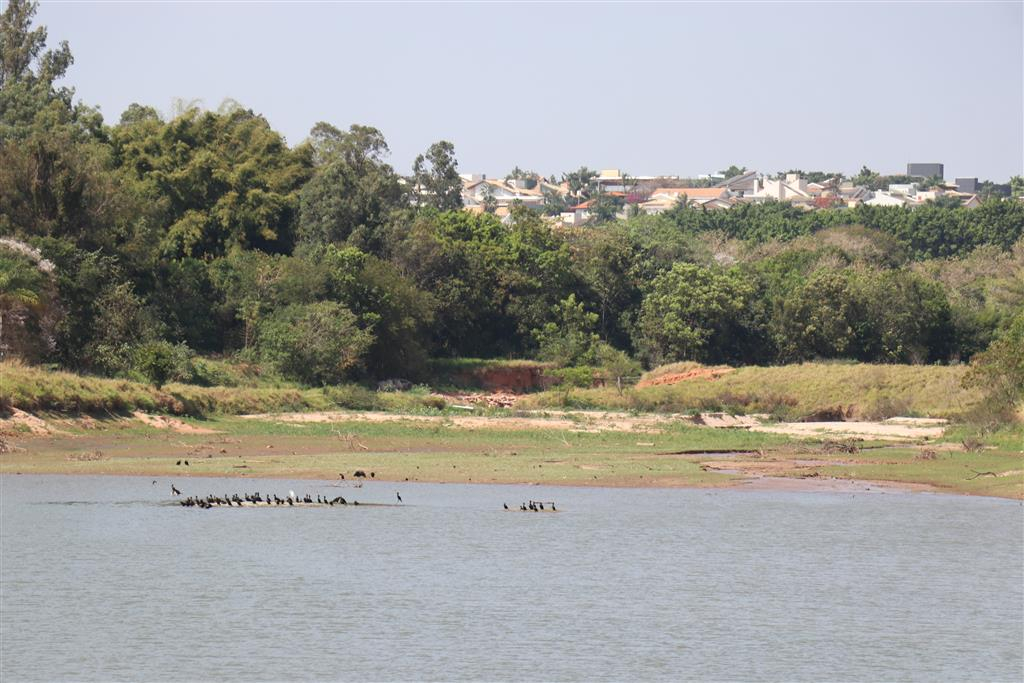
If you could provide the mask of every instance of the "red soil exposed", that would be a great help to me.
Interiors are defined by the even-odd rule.
[[[543,375],[544,367],[540,365],[523,365],[525,366],[488,367],[465,371],[457,374],[455,378],[458,384],[462,386],[478,386],[485,390],[495,392],[520,393],[546,388],[554,384],[554,379]]]
[[[724,366],[711,368],[697,368],[685,372],[665,374],[651,379],[640,380],[637,385],[638,388],[650,386],[670,385],[685,381],[700,379],[715,380],[723,375],[733,371],[734,368]]]

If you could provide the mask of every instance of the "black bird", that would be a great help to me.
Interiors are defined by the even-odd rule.
[[[180,490],[176,489],[176,488],[173,484],[171,485],[172,495],[179,495],[181,494]]]
[[[155,480],[154,480],[152,481],[152,485],[154,485],[158,482]]]
[[[402,501],[402,499],[399,492],[396,491],[396,494],[398,502],[401,503]]]
[[[179,460],[176,462],[176,466],[180,466],[182,462],[183,461]]]
[[[340,479],[344,480],[345,479],[345,475],[343,473],[339,473],[339,475]]]
[[[375,478],[375,472],[371,471],[370,476],[371,478]]]
[[[185,466],[189,466],[189,461],[187,460],[185,460],[183,461]]]
[[[551,510],[553,511],[557,511],[555,507],[554,503],[551,503]]]
[[[539,505],[539,509],[543,511],[544,510],[544,506],[543,503],[539,502],[538,505]]]
[[[507,503],[503,503],[503,506],[505,510],[509,510]]]

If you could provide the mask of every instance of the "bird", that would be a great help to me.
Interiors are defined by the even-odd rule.
[[[554,503],[551,503],[551,510],[553,511],[557,511],[555,507]]]
[[[182,491],[178,490],[173,484],[171,485],[172,495],[180,495]]]
[[[371,471],[370,476],[371,478],[375,478],[375,472]]]
[[[399,503],[402,503],[402,499],[399,492],[396,491],[396,496]]]
[[[503,506],[505,510],[509,510],[507,503],[503,503]]]
[[[182,462],[183,461],[179,460],[176,462],[176,466],[180,466]]]
[[[185,466],[189,466],[189,461],[187,460],[185,460],[183,461]]]
[[[155,480],[154,480],[152,481],[152,485],[154,485],[158,482]]]
[[[345,479],[345,475],[343,473],[339,473],[339,475],[340,479],[344,480]]]

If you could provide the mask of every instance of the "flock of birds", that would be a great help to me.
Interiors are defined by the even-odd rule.
[[[331,506],[340,505],[349,505],[348,501],[340,495],[333,498],[317,495],[315,500],[308,493],[300,498],[293,491],[289,491],[288,497],[281,498],[274,494],[268,494],[264,496],[259,492],[252,494],[245,493],[241,497],[237,494],[219,496],[209,495],[205,497],[197,496],[190,496],[180,501],[180,505],[186,507],[198,507],[206,509],[222,506],[235,507],[255,506],[264,505],[270,506],[321,505]],[[177,491],[176,496],[181,494],[172,485],[172,492]],[[353,500],[352,505],[358,506],[360,502]],[[402,502],[399,494],[398,501]]]
[[[554,502],[548,502],[546,508],[544,502],[531,500],[523,503],[519,506],[519,511],[548,512],[558,512]],[[504,509],[511,511],[512,509],[507,504],[503,504]]]
[[[318,494],[315,499],[308,493],[300,497],[290,490],[284,499],[274,494],[263,495],[258,491],[252,494],[246,493],[240,496],[236,493],[222,496],[210,495],[204,496],[189,496],[180,501],[181,506],[208,509],[215,507],[278,506],[321,506],[350,505],[349,501],[340,495],[330,498]],[[558,512],[555,503],[530,500],[519,505],[519,511],[546,512]],[[172,496],[180,496],[182,492],[171,483]],[[404,503],[400,493],[396,490],[395,494],[399,504]],[[506,503],[502,503],[505,511],[515,511]],[[355,506],[361,505],[358,501],[354,500],[350,503]]]

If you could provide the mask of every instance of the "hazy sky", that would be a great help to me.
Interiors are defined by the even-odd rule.
[[[619,168],[634,174],[699,174],[737,164],[767,172],[796,168],[856,172],[863,163],[881,172],[903,172],[907,161],[944,161],[947,174],[1004,180],[1024,169],[1024,3],[610,3],[458,3],[436,4],[132,3],[43,1],[36,19],[49,27],[51,44],[67,38],[76,60],[67,79],[84,101],[98,105],[112,123],[130,102],[148,103],[167,113],[174,98],[199,99],[212,109],[228,96],[264,115],[294,145],[321,119],[342,127],[356,122],[379,127],[391,144],[393,166],[407,173],[415,155],[440,138],[454,141],[461,171],[502,174],[516,164],[548,174],[578,167]]]

